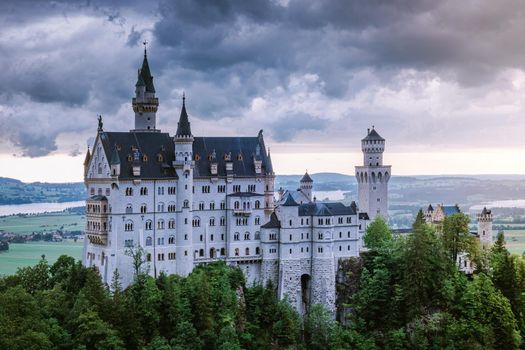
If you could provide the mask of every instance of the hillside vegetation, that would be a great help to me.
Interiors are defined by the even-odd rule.
[[[26,183],[13,179],[0,177],[0,205],[13,204],[39,203],[42,202],[63,202],[84,200],[85,196],[85,188],[83,183],[44,183],[38,182],[30,183]]]
[[[350,259],[338,285],[338,306],[340,321],[334,321],[321,305],[312,305],[304,318],[297,314],[285,300],[278,301],[274,286],[248,286],[240,269],[230,267],[221,262],[198,267],[187,277],[160,275],[156,279],[147,275],[148,267],[142,258],[144,251],[137,247],[133,250],[135,276],[134,283],[124,290],[120,286],[118,272],[114,274],[111,288],[102,285],[98,270],[84,267],[69,256],[61,256],[51,267],[45,259],[32,267],[19,269],[16,275],[0,278],[0,349],[158,349],[162,350],[207,349],[235,350],[240,349],[397,349],[518,349],[524,347],[525,321],[525,259],[507,252],[502,234],[491,250],[479,249],[468,233],[467,218],[461,213],[446,219],[442,234],[425,224],[421,214],[413,225],[413,233],[403,237],[394,237],[385,223],[379,219],[370,224],[364,239],[369,249],[360,259]],[[455,258],[459,250],[468,252],[478,267],[473,276],[467,277],[455,267]]]

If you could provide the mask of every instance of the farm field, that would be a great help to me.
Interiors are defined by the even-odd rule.
[[[42,254],[44,254],[47,261],[52,264],[57,260],[59,256],[65,254],[73,257],[77,260],[81,258],[83,249],[83,242],[63,241],[65,242],[31,242],[18,244],[16,243],[11,243],[8,251],[0,252],[0,275],[7,275],[14,274],[18,267],[22,267],[35,265],[41,258]]]
[[[26,215],[15,215],[0,217],[0,231],[9,232],[16,234],[47,233],[52,233],[58,230],[67,231],[79,231],[84,229],[85,221],[85,217],[86,216],[71,212],[58,212],[52,213]]]
[[[519,254],[521,255],[525,250],[525,230],[503,230],[505,237],[507,249],[512,253]],[[494,236],[494,241],[496,238]]]

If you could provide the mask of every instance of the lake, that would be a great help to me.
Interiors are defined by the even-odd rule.
[[[85,201],[72,201],[74,202],[50,203],[52,202],[34,203],[27,204],[7,205],[0,205],[0,216],[4,216],[18,214],[35,214],[49,212],[55,212],[62,211],[69,208],[85,206]]]

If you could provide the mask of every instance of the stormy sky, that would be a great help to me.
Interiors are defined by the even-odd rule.
[[[143,52],[142,41],[148,40],[148,55],[160,104],[157,123],[162,130],[174,133],[180,110],[182,91],[186,93],[193,134],[200,136],[256,135],[263,128],[266,142],[271,147],[277,173],[332,171],[351,173],[359,161],[360,140],[372,124],[387,141],[386,161],[394,166],[393,174],[525,173],[525,120],[525,3],[521,0],[416,1],[412,0],[270,0],[80,1],[3,0],[0,4],[0,64],[2,75],[0,86],[0,175],[30,180],[77,181],[82,179],[82,155],[95,135],[97,114],[103,115],[105,130],[123,131],[133,128],[133,113],[130,102]]]

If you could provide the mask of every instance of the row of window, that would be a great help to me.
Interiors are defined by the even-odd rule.
[[[95,195],[95,193],[96,189],[93,187],[92,186],[90,190],[90,194],[91,196]],[[98,195],[102,196],[103,194],[103,190],[102,188],[98,188],[97,193]],[[105,196],[110,196],[110,188],[106,188],[105,191]]]

